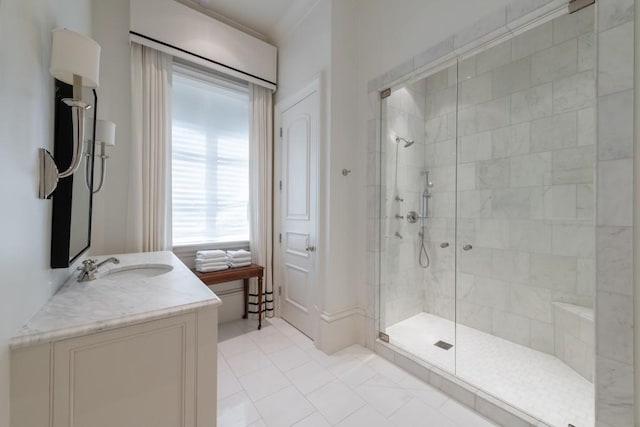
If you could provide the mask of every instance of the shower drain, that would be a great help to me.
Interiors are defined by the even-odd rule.
[[[441,340],[437,342],[434,345],[445,350],[448,350],[453,347],[453,345],[444,341]]]

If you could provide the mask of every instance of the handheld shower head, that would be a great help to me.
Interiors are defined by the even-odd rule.
[[[416,142],[413,140],[408,140],[404,138],[398,137],[396,137],[395,141],[397,145],[398,144],[402,141],[403,142],[405,142],[404,148],[407,148],[414,144]]]

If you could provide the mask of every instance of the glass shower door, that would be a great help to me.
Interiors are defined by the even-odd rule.
[[[456,301],[455,294],[456,180],[457,63],[427,77],[393,90],[390,96],[382,100],[381,177],[382,192],[381,203],[381,242],[380,331],[388,335],[391,344],[447,371],[455,373],[455,327]]]
[[[573,14],[556,17],[418,80],[393,89],[383,101],[380,155],[380,332],[395,347],[451,373],[475,387],[551,425],[594,425],[594,334],[595,241],[594,212],[595,141],[594,6]]]
[[[477,387],[553,425],[593,425],[593,318],[588,319],[593,306],[594,224],[594,147],[593,143],[595,88],[593,61],[593,6],[574,14],[561,16],[459,62],[458,118],[456,319],[457,323],[456,375]]]

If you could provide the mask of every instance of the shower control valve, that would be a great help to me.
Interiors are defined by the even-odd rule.
[[[449,243],[447,242],[442,242],[440,245],[441,248],[445,248],[449,247]]]
[[[416,211],[409,211],[407,214],[407,222],[412,224],[417,222],[419,217],[419,216]]]

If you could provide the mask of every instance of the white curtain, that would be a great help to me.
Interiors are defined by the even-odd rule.
[[[273,114],[272,91],[257,85],[249,84],[250,100],[250,210],[251,226],[250,247],[252,254],[253,262],[265,267],[265,274],[263,284],[263,311],[266,317],[274,317],[273,304],[274,300],[272,278],[272,244],[273,240],[272,223],[272,213],[273,131]],[[251,283],[250,295],[251,317],[255,319],[258,315],[257,297],[258,293],[257,282],[254,278]]]
[[[171,99],[172,59],[170,55],[132,42],[131,47],[132,132],[130,166],[129,195],[127,218],[127,250],[133,252],[145,252],[171,249],[171,200],[170,196],[171,174]]]

